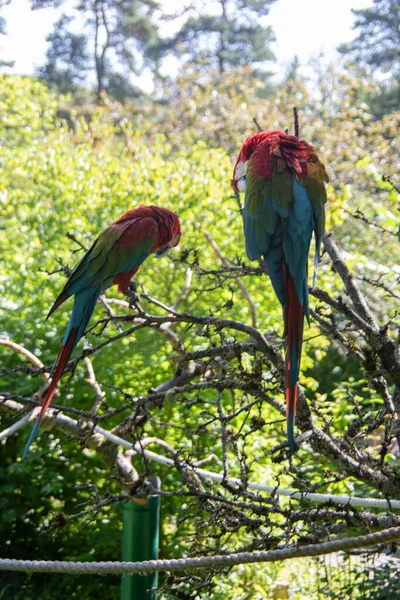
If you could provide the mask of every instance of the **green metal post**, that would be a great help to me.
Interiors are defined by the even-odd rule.
[[[140,561],[158,559],[159,531],[160,509],[160,496],[154,496],[147,499],[135,498],[123,505],[123,527],[122,550],[122,561]],[[159,577],[157,573],[122,575],[121,586],[121,600],[156,600],[156,590]],[[152,476],[148,478],[155,489],[160,489],[160,478]]]

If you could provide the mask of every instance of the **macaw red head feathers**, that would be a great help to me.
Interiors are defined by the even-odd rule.
[[[155,250],[155,256],[158,257],[162,256],[168,253],[170,249],[178,245],[181,237],[181,233],[180,222],[177,214],[167,209],[153,206],[149,207],[149,208],[153,209],[153,218],[157,221],[159,229],[159,234],[157,247]]]
[[[312,145],[296,137],[277,130],[269,130],[257,133],[246,139],[239,154],[234,170],[233,179],[233,184],[238,191],[244,191],[245,187],[248,162],[253,153],[252,167],[256,176],[268,179],[276,169],[279,173],[288,167],[302,184],[307,177],[309,163],[318,163],[323,168]],[[323,177],[326,182],[328,178],[324,170]]]
[[[232,183],[237,191],[241,192],[245,191],[247,167],[248,161],[258,144],[264,140],[266,132],[259,132],[246,139],[242,147],[235,165]]]
[[[156,206],[148,206],[140,205],[140,206],[127,212],[113,224],[124,224],[126,221],[132,223],[136,221],[146,223],[151,219],[150,223],[153,223],[152,230],[156,236],[154,245],[152,251],[159,255],[163,254],[179,243],[181,235],[180,223],[177,214],[168,209]],[[135,231],[136,236],[134,241],[141,241],[141,237],[148,235],[148,226],[144,226]]]

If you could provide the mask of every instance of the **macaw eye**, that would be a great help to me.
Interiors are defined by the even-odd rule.
[[[246,177],[245,175],[241,177],[240,177],[237,182],[237,188],[239,192],[245,192],[246,188]]]

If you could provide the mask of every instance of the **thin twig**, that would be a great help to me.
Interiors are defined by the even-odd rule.
[[[338,248],[330,234],[325,233],[322,238],[324,246],[332,261],[334,267],[340,276],[346,288],[347,293],[351,299],[358,313],[364,321],[370,325],[378,334],[379,328],[363,296],[347,266]]]
[[[9,427],[3,430],[0,434],[0,440],[6,439],[15,433],[21,428],[36,418],[40,411],[40,407],[35,407],[35,408]],[[36,367],[40,369],[44,368],[44,364],[32,353],[24,347],[8,339],[0,339],[0,345],[8,347],[14,350],[26,358]],[[49,378],[49,374],[43,371],[42,375],[45,381],[45,385],[38,391],[37,395],[39,397],[47,384]]]
[[[107,300],[103,294],[99,297],[99,299],[100,303],[105,307],[107,314],[111,317],[116,317],[116,314],[109,305],[109,301]],[[118,332],[118,333],[122,333],[123,329],[118,320],[113,320],[114,324]]]
[[[95,394],[95,402],[90,412],[94,415],[97,413],[103,400],[105,395],[102,391],[100,386],[96,379],[96,378],[92,362],[89,357],[85,357],[84,361],[88,371],[89,377],[84,380],[89,383],[93,387]]]
[[[382,181],[384,182],[388,182],[397,193],[400,194],[400,187],[399,187],[393,183],[390,176],[383,175],[382,177]]]
[[[258,130],[258,132],[260,132],[264,131],[262,127],[259,124],[256,118],[254,116],[253,121],[256,126]]]
[[[87,252],[88,248],[73,235],[72,233],[68,232],[66,233],[66,237],[72,241],[74,241],[80,248],[86,252]]]
[[[240,215],[241,215],[243,221],[243,206],[240,199],[240,195],[238,191],[235,187],[232,181],[232,187],[234,195],[234,197],[238,206]]]
[[[299,123],[298,112],[297,107],[293,107],[294,121],[294,134],[298,139],[300,136],[300,132]]]
[[[179,306],[186,298],[189,292],[192,280],[193,271],[191,267],[189,267],[186,272],[186,276],[184,288],[183,289],[176,301],[173,305],[172,309],[176,310]]]
[[[6,339],[0,338],[0,345],[2,345],[10,348],[17,352],[21,355],[28,359],[34,366],[40,369],[44,368],[44,364],[32,353],[24,347],[14,342],[7,338]],[[42,375],[46,382],[49,378],[49,374],[45,372]]]
[[[249,304],[251,316],[252,326],[255,327],[257,326],[257,311],[254,303],[249,292],[243,282],[238,276],[234,278],[244,297]],[[219,247],[208,231],[204,230],[203,232],[208,242],[225,267],[229,268],[232,266],[229,260],[224,256]]]
[[[374,222],[369,220],[358,207],[354,212],[344,209],[344,213],[348,215],[357,220],[360,220],[368,225],[373,227],[384,233],[386,233],[393,237],[397,237],[396,233]]]
[[[34,410],[25,415],[15,423],[0,432],[0,441],[1,441],[10,437],[29,422],[31,421],[33,417],[37,416],[40,410],[39,408],[35,408]]]

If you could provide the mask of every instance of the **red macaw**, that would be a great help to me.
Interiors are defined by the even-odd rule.
[[[103,231],[73,270],[63,290],[56,300],[49,313],[47,318],[68,298],[73,295],[74,299],[72,311],[68,325],[59,353],[51,370],[52,379],[42,402],[41,411],[22,455],[24,459],[55,393],[57,384],[61,377],[72,351],[84,333],[100,295],[113,285],[118,285],[118,290],[125,294],[129,293],[132,277],[136,274],[144,260],[154,251],[156,256],[161,256],[179,243],[181,232],[179,218],[175,213],[167,209],[154,206],[141,206],[129,211]]]
[[[326,193],[324,182],[329,181],[324,166],[320,161],[313,146],[304,141],[280,131],[260,131],[249,138],[243,144],[234,169],[233,183],[237,191],[245,191],[244,216],[244,229],[247,255],[250,260],[262,259],[276,294],[283,307],[284,323],[284,332],[286,343],[286,399],[288,442],[291,451],[295,450],[294,426],[303,332],[304,314],[309,322],[308,279],[308,257],[311,238],[314,230],[316,247],[315,272],[319,261],[321,237],[324,232]]]

